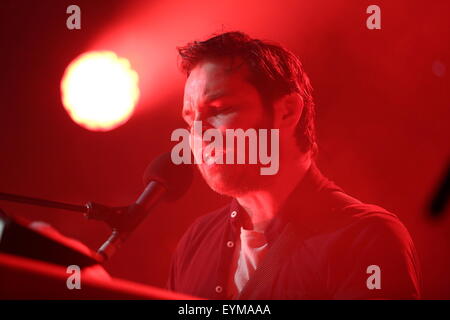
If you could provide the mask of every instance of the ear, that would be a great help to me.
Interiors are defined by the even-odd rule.
[[[302,113],[304,105],[302,97],[297,93],[292,93],[281,98],[275,103],[275,119],[277,127],[282,128],[295,128],[300,120]]]

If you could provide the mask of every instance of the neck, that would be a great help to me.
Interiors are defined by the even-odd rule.
[[[272,219],[276,216],[287,199],[294,189],[303,178],[310,167],[312,158],[308,157],[293,159],[281,165],[276,177],[272,183],[263,189],[254,191],[235,197],[239,203],[247,212],[250,219],[243,227],[247,229],[252,229],[256,231],[263,232]]]

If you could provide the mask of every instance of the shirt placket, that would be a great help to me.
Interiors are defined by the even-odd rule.
[[[228,292],[227,288],[229,276],[230,276],[232,260],[237,240],[239,236],[239,232],[241,224],[239,217],[239,209],[233,206],[232,206],[228,213],[227,226],[225,229],[220,245],[220,256],[217,273],[216,282],[213,289],[214,291],[214,296],[218,299],[223,299],[232,298],[227,296]]]

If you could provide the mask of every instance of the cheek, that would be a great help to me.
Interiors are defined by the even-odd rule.
[[[240,128],[247,129],[251,128],[255,129],[266,128],[270,128],[272,125],[271,117],[264,111],[266,110],[259,109],[254,111],[244,113],[240,119],[238,125]]]
[[[234,112],[224,115],[219,115],[212,117],[208,120],[209,123],[212,127],[220,130],[223,131],[227,128],[235,128],[241,121],[241,117],[238,112]]]

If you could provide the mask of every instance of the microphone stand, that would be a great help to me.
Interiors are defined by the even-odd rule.
[[[166,193],[166,188],[154,181],[151,181],[147,186],[143,194],[138,198],[134,204],[124,208],[118,208],[122,210],[112,216],[116,221],[112,221],[110,217],[108,222],[112,228],[112,233],[109,237],[98,250],[97,253],[105,260],[109,259],[128,237],[131,233],[142,221],[146,216],[148,211],[157,204],[159,198]],[[150,193],[154,197],[147,198]]]
[[[53,201],[39,198],[36,198],[18,195],[5,193],[0,193],[0,200],[3,200],[11,202],[20,203],[39,206],[43,207],[61,209],[65,210],[78,212],[87,213],[88,209],[87,204],[83,206],[79,205],[75,205],[66,203]]]
[[[129,207],[110,207],[92,202],[88,202],[84,205],[77,205],[44,199],[13,194],[5,193],[0,193],[0,200],[51,208],[83,213],[85,218],[106,222],[113,230],[112,234],[100,248],[97,252],[98,258],[103,262],[109,258],[114,250],[109,249],[111,245],[116,243],[120,233],[120,229]]]

